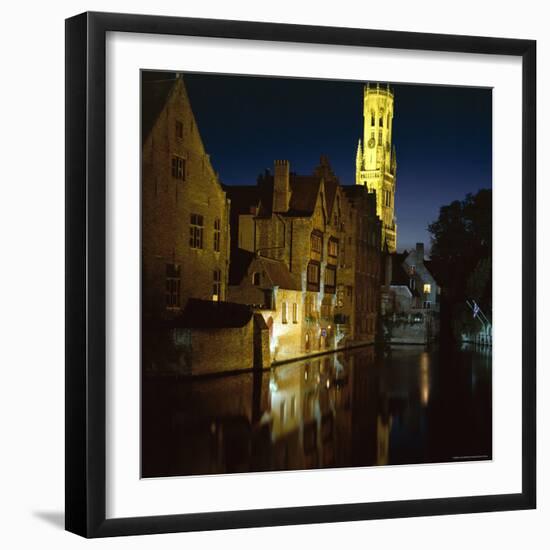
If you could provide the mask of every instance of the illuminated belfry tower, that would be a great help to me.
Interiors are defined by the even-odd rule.
[[[390,252],[396,252],[397,228],[394,212],[396,177],[396,157],[395,148],[392,144],[392,124],[394,109],[394,96],[389,86],[371,85],[367,84],[364,88],[364,131],[363,140],[359,140],[356,159],[356,185],[366,185],[369,191],[375,191],[377,198],[377,213],[382,222],[382,248],[386,244]]]

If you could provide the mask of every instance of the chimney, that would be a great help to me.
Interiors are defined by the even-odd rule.
[[[424,259],[424,244],[422,243],[416,243],[416,253],[417,263],[422,263],[423,265]]]
[[[289,209],[290,194],[289,173],[289,161],[285,160],[275,160],[274,165],[274,175],[273,198],[273,212],[280,213],[286,213]]]

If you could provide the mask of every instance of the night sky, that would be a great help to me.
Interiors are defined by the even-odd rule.
[[[266,168],[272,169],[274,159],[288,159],[292,170],[300,174],[311,174],[322,153],[327,155],[334,171],[343,184],[355,184],[355,163],[357,144],[363,133],[363,82],[211,75],[186,73],[184,78],[201,135],[214,167],[224,184],[255,184],[258,174]],[[390,83],[395,95],[393,127],[393,142],[396,147],[397,163],[396,214],[398,228],[398,250],[409,249],[418,241],[424,241],[429,249],[428,224],[437,218],[440,206],[464,197],[466,193],[492,187],[492,98],[490,89],[412,85],[397,85]]]

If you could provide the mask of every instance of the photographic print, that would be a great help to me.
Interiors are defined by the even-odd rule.
[[[143,478],[492,460],[492,90],[488,88],[158,71],[141,71],[141,471]]]

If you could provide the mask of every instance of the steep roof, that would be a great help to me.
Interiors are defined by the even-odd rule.
[[[253,315],[252,309],[248,306],[230,302],[203,300],[192,298],[187,301],[186,306],[181,314],[170,322],[170,327],[179,328],[209,329],[226,328],[239,328],[244,326],[249,322]]]
[[[229,269],[229,285],[239,285],[247,273],[250,265],[255,257],[255,254],[249,251],[239,248],[235,248],[231,253]]]
[[[331,217],[335,201],[337,189],[340,184],[338,177],[334,173],[331,167],[329,159],[326,155],[321,155],[319,164],[314,171],[314,175],[323,178],[324,183],[326,204],[328,217]]]
[[[314,213],[318,193],[322,178],[318,176],[306,176],[290,173],[289,180],[291,195],[290,194],[289,210],[281,215],[293,217],[305,217],[310,216]],[[269,217],[272,215],[273,201],[273,189],[274,181],[273,174],[266,172],[259,177],[257,186],[251,188],[256,190],[256,196],[260,207],[258,213],[258,217]],[[238,186],[235,192],[232,186],[227,186],[227,190],[230,196],[247,193],[253,194],[249,191],[244,191],[245,186]]]
[[[141,96],[142,106],[142,118],[141,122],[142,138],[142,145],[150,134],[157,120],[168,100],[178,80],[174,74],[171,78],[168,74],[162,73],[157,76],[155,74],[146,76],[143,72]]]
[[[285,215],[292,216],[311,216],[314,211],[321,182],[321,178],[317,176],[299,176],[291,173],[290,178],[291,197],[290,198],[289,210]]]
[[[332,215],[333,209],[334,207],[336,194],[338,185],[338,181],[335,179],[324,179],[324,185],[326,201],[327,208],[327,212],[329,219]]]
[[[404,261],[407,256],[407,253],[397,253],[393,254],[390,254],[392,265],[392,272],[391,285],[400,285],[409,286],[409,280],[410,278],[406,272],[405,268],[403,266]]]
[[[300,286],[295,281],[286,264],[281,261],[264,257],[259,257],[258,260],[265,269],[267,276],[273,285],[283,289],[294,290],[300,290]]]
[[[295,281],[286,264],[282,261],[262,256],[258,256],[251,252],[241,249],[236,249],[232,254],[229,272],[229,285],[239,285],[243,280],[249,271],[250,266],[254,263],[256,264],[255,269],[262,269],[270,283],[270,286],[278,286],[279,288],[291,290],[300,290],[300,286]]]
[[[410,276],[405,267],[404,262],[408,255],[406,251],[402,253],[396,253],[390,254],[392,265],[392,277],[390,283],[393,286],[407,286],[414,296],[421,296],[420,290],[418,289],[416,284],[411,290],[410,285]]]

